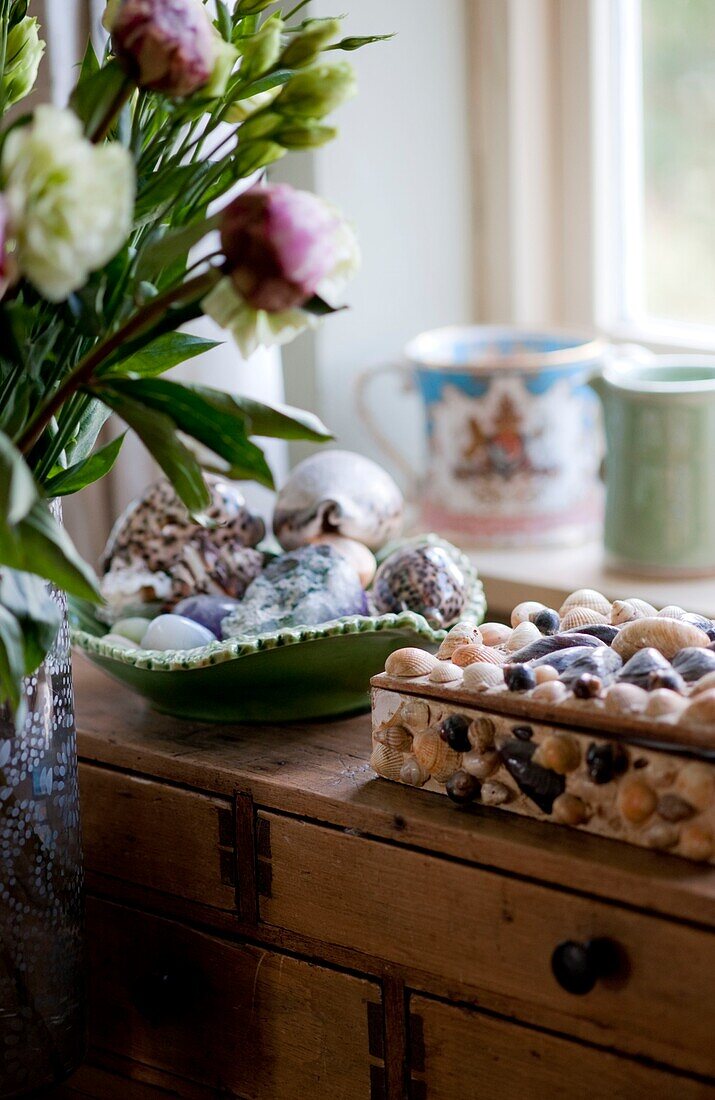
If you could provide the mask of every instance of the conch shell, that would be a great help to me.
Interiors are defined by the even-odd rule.
[[[656,649],[670,661],[680,649],[691,646],[707,647],[710,640],[705,632],[688,623],[672,619],[653,616],[638,619],[625,623],[612,643],[612,649],[626,661],[640,649],[648,647]]]

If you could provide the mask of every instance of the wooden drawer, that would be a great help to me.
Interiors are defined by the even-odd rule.
[[[166,1071],[176,1096],[195,1097],[197,1081],[215,1095],[239,1096],[248,1100],[356,1100],[371,1097],[371,1082],[381,1084],[385,1067],[370,1054],[368,1019],[372,1036],[381,1017],[379,989],[371,982],[257,947],[227,942],[170,921],[90,897],[88,905],[88,939],[90,947],[90,1046],[97,1056],[110,1051],[146,1066],[151,1080],[151,1071]]]
[[[497,1097],[501,1100],[570,1100],[576,1097],[587,1097],[592,1100],[713,1100],[715,1088],[551,1035],[419,996],[410,999],[411,1069],[410,1100],[487,1100]]]
[[[261,919],[270,924],[367,953],[406,967],[412,985],[466,1000],[476,1000],[556,1030],[664,1061],[691,1071],[715,1076],[711,988],[715,969],[715,936],[700,930],[584,897],[277,815],[259,815],[258,840]],[[619,977],[597,983],[589,994],[578,996],[562,990],[551,972],[551,957],[562,941],[582,941],[604,936],[617,944],[626,964]]]
[[[205,796],[196,792],[82,763],[79,770],[85,863],[88,872],[113,878],[221,909],[232,910],[236,907],[235,871],[232,803],[228,800]]]

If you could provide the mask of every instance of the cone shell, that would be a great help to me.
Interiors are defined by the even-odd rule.
[[[587,607],[606,616],[610,616],[611,602],[604,596],[595,590],[589,589],[580,589],[570,594],[566,599],[559,610],[559,615],[563,618],[570,609],[576,606]]]
[[[377,774],[385,778],[397,781],[400,777],[400,773],[405,760],[404,753],[386,745],[379,743],[374,745],[370,760],[370,765]]]
[[[694,729],[709,733],[708,744],[715,744],[715,688],[695,696],[687,705],[681,717],[681,723],[689,729]]]
[[[482,636],[483,643],[490,647],[504,644],[509,638],[512,632],[512,628],[503,623],[483,623],[480,629]]]
[[[570,693],[565,685],[557,679],[538,683],[531,693],[531,697],[541,702],[553,704],[563,702]]]
[[[659,688],[649,693],[644,713],[646,717],[659,718],[677,718],[688,705],[688,700],[676,692],[666,688]]]
[[[705,647],[709,645],[708,635],[697,627],[682,621],[654,616],[633,620],[624,624],[612,644],[612,649],[626,661],[640,649],[651,647],[657,650],[669,660],[681,649],[687,647]]]
[[[430,778],[429,772],[416,760],[414,756],[409,756],[405,761],[399,773],[399,780],[403,783],[419,787],[422,787]]]
[[[643,688],[631,683],[616,683],[607,689],[604,696],[604,704],[606,712],[614,714],[638,714],[644,711],[648,701],[648,692]]]
[[[401,678],[413,678],[426,675],[433,669],[438,662],[436,657],[426,651],[412,647],[408,647],[393,652],[387,659],[385,665],[385,672],[393,676]]]
[[[565,631],[577,628],[599,624],[605,624],[608,618],[603,614],[590,608],[583,606],[574,606],[568,610],[561,622],[560,631]]]
[[[511,613],[511,626],[516,627],[521,623],[528,621],[531,615],[537,612],[545,609],[545,605],[535,601],[524,601],[516,606]]]
[[[472,623],[460,622],[453,627],[442,642],[436,654],[439,660],[451,659],[455,649],[465,645],[478,645],[482,643],[482,635],[479,627]]]
[[[402,752],[406,752],[410,751],[412,743],[412,734],[403,726],[395,725],[382,728],[374,733],[373,740],[389,748]]]
[[[505,644],[505,648],[507,652],[515,652],[536,641],[543,637],[538,629],[532,622],[525,620],[518,624],[511,633]]]
[[[428,731],[416,736],[413,740],[413,753],[415,758],[424,769],[439,782],[444,782],[461,767],[462,755],[450,748],[436,731]]]
[[[657,616],[676,619],[681,619],[685,616],[686,612],[685,610],[677,605],[668,605],[657,612]]]
[[[453,683],[462,679],[462,669],[453,663],[446,661],[438,661],[429,674],[429,680],[433,683]]]
[[[636,619],[657,616],[657,611],[653,606],[645,601],[635,598],[628,598],[630,599],[615,601],[611,607],[610,622],[613,625],[619,625]]]
[[[466,667],[463,674],[463,685],[467,690],[480,692],[492,688],[504,686],[504,677],[501,665],[484,662],[477,662]]]

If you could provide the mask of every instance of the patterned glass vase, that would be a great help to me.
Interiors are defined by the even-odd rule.
[[[52,651],[37,673],[25,681],[26,718],[19,734],[7,709],[0,708],[0,1094],[2,1098],[28,1095],[66,1078],[83,1058],[85,1039],[82,876],[76,748],[69,633],[65,595],[52,592],[63,614],[62,626]]]

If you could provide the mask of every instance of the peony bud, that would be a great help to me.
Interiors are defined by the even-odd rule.
[[[122,0],[118,7],[112,9],[109,16],[113,48],[123,66],[140,87],[165,93],[173,97],[188,96],[207,85],[212,78],[216,61],[216,43],[215,30],[201,0]]]
[[[25,17],[8,31],[6,49],[6,59],[0,87],[0,96],[5,108],[12,106],[31,92],[35,84],[40,63],[46,44],[39,38],[37,18]]]
[[[338,222],[336,215],[326,204],[310,193],[296,190],[285,184],[255,186],[237,197],[224,211],[221,228],[221,240],[228,272],[237,291],[255,309],[277,312],[299,306],[314,295],[321,280],[327,276],[335,262],[334,238]]]
[[[322,58],[319,62],[299,72],[286,84],[280,97],[280,110],[286,117],[297,118],[301,117],[321,119],[357,93],[357,86],[354,71],[350,63],[344,60]]]
[[[281,54],[280,63],[282,67],[291,68],[298,68],[312,63],[324,47],[339,34],[341,27],[341,20],[334,18],[308,19],[300,31],[292,39]]]

